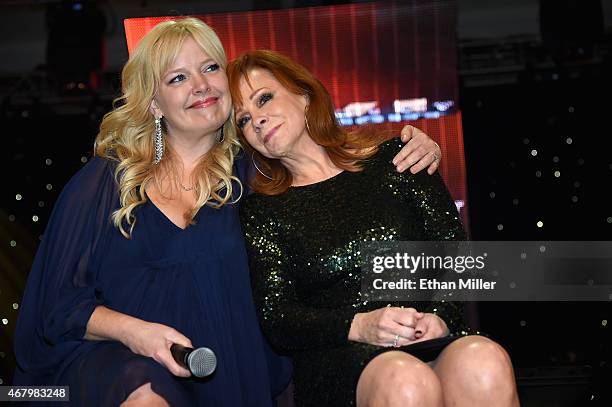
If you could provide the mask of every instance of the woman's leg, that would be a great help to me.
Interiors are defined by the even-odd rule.
[[[377,356],[369,362],[361,374],[357,386],[357,407],[374,407],[383,406],[387,407],[402,406],[437,407],[443,407],[442,391],[440,383],[435,373],[428,365],[416,358],[406,353],[398,351],[390,351]]]
[[[513,369],[510,358],[504,349],[497,343],[487,338],[475,335],[458,339],[446,347],[437,359],[434,365],[434,370],[442,384],[442,391],[445,405],[449,406],[490,407],[518,407],[519,403]]]
[[[138,407],[142,406],[144,407],[148,406],[155,407],[169,407],[169,405],[164,398],[159,395],[152,390],[150,383],[147,383],[134,390],[128,397],[120,406],[123,407]]]
[[[117,406],[123,403],[127,406],[142,405],[166,406],[170,405],[179,407],[186,406],[191,406],[195,405],[187,390],[166,368],[151,358],[135,354],[118,342],[100,342],[92,344],[92,349],[74,362],[60,379],[60,383],[65,383],[70,386],[70,396],[72,404],[87,406]]]

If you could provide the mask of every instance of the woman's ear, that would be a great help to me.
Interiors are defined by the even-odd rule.
[[[305,94],[301,96],[305,97],[304,98],[306,103],[305,102],[305,106],[304,108],[306,112],[309,108],[310,103],[310,99],[309,95]]]
[[[155,118],[159,118],[163,117],[163,114],[156,101],[152,99],[149,110]]]

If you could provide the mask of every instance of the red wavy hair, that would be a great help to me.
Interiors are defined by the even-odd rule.
[[[258,50],[245,53],[227,65],[227,73],[231,95],[235,107],[242,106],[243,101],[239,91],[240,82],[243,77],[249,83],[249,72],[258,68],[267,70],[289,91],[298,95],[307,95],[309,103],[306,115],[310,136],[315,143],[324,147],[333,163],[338,167],[352,172],[361,171],[360,161],[370,157],[377,151],[377,147],[384,138],[370,127],[348,132],[339,125],[335,117],[333,104],[330,95],[321,82],[304,67],[282,54],[267,50]],[[292,184],[292,173],[277,159],[269,159],[250,147],[241,130],[237,128],[238,134],[248,154],[252,156],[258,167],[272,179],[269,179],[258,172],[250,184],[254,191],[267,195],[276,195],[285,192]]]

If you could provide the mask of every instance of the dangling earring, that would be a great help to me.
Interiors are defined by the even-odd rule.
[[[222,126],[219,133],[218,133],[216,137],[216,141],[219,143],[223,143],[224,139],[224,135],[223,126]]]
[[[267,175],[261,171],[259,167],[258,167],[254,158],[254,152],[253,150],[251,156],[253,164],[256,169],[261,175],[270,180],[273,180],[273,178]]]
[[[163,156],[164,152],[164,147],[162,135],[161,122],[161,118],[155,118],[155,134],[154,138],[155,152],[154,164],[157,165],[161,160]]]

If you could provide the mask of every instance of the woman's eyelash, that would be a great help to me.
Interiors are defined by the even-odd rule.
[[[203,70],[203,72],[213,72],[219,70],[220,68],[219,64],[212,64],[208,66],[206,66]],[[187,75],[182,74],[178,74],[169,81],[169,83],[176,83],[181,81],[185,79]]]
[[[177,79],[182,78],[184,78],[180,80],[182,80],[186,77],[185,76],[184,74],[180,74],[178,75],[177,75],[170,80],[169,83],[174,83],[180,81]]]
[[[219,64],[212,64],[205,68],[205,72],[208,71],[216,71],[220,68]]]
[[[271,93],[262,93],[257,100],[257,106],[260,107],[273,98],[273,94]],[[237,120],[237,125],[239,129],[243,129],[251,118],[247,115],[246,115],[244,116],[243,116]]]
[[[258,100],[258,106],[260,106],[260,107],[268,101],[272,99],[273,97],[274,96],[270,93],[265,93],[261,95]]]
[[[246,115],[238,119],[237,123],[239,128],[242,129],[244,128],[250,118]]]

